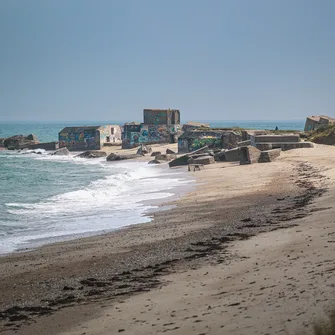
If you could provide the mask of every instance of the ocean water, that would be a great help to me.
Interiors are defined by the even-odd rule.
[[[274,130],[277,126],[279,130],[288,130],[303,131],[305,122],[305,120],[299,120],[277,121],[273,120],[269,121],[264,121],[260,120],[258,121],[252,120],[254,121],[207,121],[213,128],[218,127],[216,128],[222,127],[226,128],[233,127],[238,127],[248,129],[259,129]]]
[[[126,122],[114,121],[86,121],[82,122],[61,122],[57,123],[53,122],[46,123],[32,122],[15,122],[17,123],[10,122],[6,122],[0,123],[0,138],[10,137],[11,136],[20,134],[24,135],[35,134],[41,142],[45,142],[58,141],[58,133],[64,128],[70,126],[96,125],[107,124],[123,124]]]
[[[53,156],[43,150],[39,150],[40,154],[33,153],[29,150],[19,152],[9,151],[0,151],[0,254],[31,248],[47,243],[111,231],[132,224],[141,223],[151,221],[145,214],[156,207],[148,205],[150,201],[167,198],[175,193],[176,188],[184,188],[192,181],[183,173],[170,171],[167,166],[153,166],[143,162],[106,162],[106,159],[86,159],[71,157]]]
[[[126,122],[120,121],[86,121],[82,122],[45,123],[21,122],[13,123],[9,122],[3,123],[0,122],[0,138],[12,136],[18,134],[28,135],[32,133],[36,135],[41,142],[58,141],[58,134],[64,127],[76,125],[80,126],[83,125],[117,124],[123,125]],[[305,120],[271,121],[218,121],[199,120],[208,123],[213,127],[238,127],[250,129],[275,129],[276,125],[280,130],[303,130]]]
[[[39,150],[39,155],[31,150],[21,151],[0,151],[0,254],[32,248],[48,243],[111,231],[131,224],[147,222],[152,220],[145,214],[156,207],[147,203],[161,201],[188,187],[192,181],[187,174],[171,170],[166,166],[151,166],[144,162],[106,162],[106,158],[92,159],[75,158],[75,153],[68,157],[54,156],[43,150]],[[7,137],[17,134],[36,134],[40,141],[55,141],[61,129],[74,123],[22,123],[0,123],[0,137]],[[226,121],[224,122],[209,122],[214,127],[228,127],[237,126],[256,129],[273,129],[277,126],[281,129],[302,130],[304,121],[270,121],[247,121],[243,122]],[[78,125],[107,123],[108,122],[77,122]]]

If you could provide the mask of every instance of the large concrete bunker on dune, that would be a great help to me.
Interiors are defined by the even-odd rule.
[[[325,126],[335,123],[335,118],[330,117],[325,115],[318,115],[316,116],[310,116],[306,118],[306,120],[304,130],[307,131],[311,131],[316,130]]]
[[[237,147],[238,143],[242,138],[241,134],[233,130],[217,129],[196,129],[189,131],[185,131],[178,139],[178,153],[188,153],[199,149],[207,145],[210,149],[229,149]]]
[[[122,148],[125,149],[136,147],[142,144],[153,144],[176,143],[181,129],[180,120],[180,111],[176,109],[143,109],[143,123],[132,122],[124,124],[124,129],[122,143]]]
[[[66,127],[59,132],[59,148],[66,147],[70,150],[74,151],[91,150],[98,150],[102,149],[104,145],[121,145],[121,129],[119,125],[102,125],[100,126],[88,126]]]

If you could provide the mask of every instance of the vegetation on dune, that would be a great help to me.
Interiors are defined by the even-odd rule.
[[[308,139],[313,142],[323,144],[334,145],[335,143],[335,124],[331,124],[329,125],[325,125],[325,126],[311,132],[309,132]]]
[[[248,128],[244,128],[236,126],[231,126],[233,127],[219,127],[221,128],[215,127],[214,128],[208,127],[201,127],[196,130],[209,131],[207,130],[216,131],[214,130],[229,131],[233,130],[235,131],[252,130],[254,131],[261,130],[263,129]],[[303,133],[302,131],[292,130],[280,130],[268,129],[264,129],[264,131],[268,134],[274,134],[278,135],[285,134],[299,133]]]
[[[241,131],[245,129],[240,127],[234,126],[232,127],[213,127],[215,128],[209,127],[201,127],[196,130],[200,130],[205,131],[211,130],[209,131],[222,130],[230,131],[233,130],[237,130]]]
[[[279,135],[292,134],[299,134],[303,133],[302,131],[294,130],[265,130],[271,132],[271,134]]]

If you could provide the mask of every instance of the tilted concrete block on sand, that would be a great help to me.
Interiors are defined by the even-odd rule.
[[[169,163],[169,167],[174,167],[178,166],[187,165],[188,163],[189,157],[188,155],[184,155],[180,157],[175,159],[170,162]]]
[[[208,146],[206,146],[204,147],[189,153],[180,157],[176,158],[170,162],[169,163],[169,167],[174,167],[178,166],[187,165],[188,163],[188,161],[192,155],[203,152],[206,150],[208,150]]]
[[[170,154],[159,154],[161,155],[156,155],[155,158],[156,160],[163,161],[171,161],[172,159],[176,159],[177,157],[176,155]]]
[[[261,155],[261,151],[258,149],[252,146],[249,146],[245,147],[241,147],[240,150],[240,165],[250,164],[254,163],[258,163],[259,159]]]
[[[151,155],[151,156],[155,157],[155,156],[163,154],[159,151],[154,151],[156,152],[152,152]]]
[[[240,161],[240,149],[242,149],[238,147],[230,150],[225,151],[224,156],[225,154],[225,160],[229,162],[238,161]]]
[[[223,151],[217,152],[215,153],[214,157],[215,161],[226,161],[226,159],[225,154],[226,150],[221,150]]]
[[[262,151],[258,162],[261,163],[267,162],[271,162],[276,159],[276,158],[280,156],[281,150],[282,149],[271,149],[273,150]]]
[[[206,165],[210,164],[215,163],[214,157],[212,156],[203,156],[193,159],[191,164],[201,164]]]

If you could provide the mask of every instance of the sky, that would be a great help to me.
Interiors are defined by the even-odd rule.
[[[279,120],[302,119],[309,115],[323,114],[334,115],[335,90],[335,1],[330,0],[46,0],[0,0],[0,121],[133,120],[141,121],[143,108],[180,108],[182,120]]]

